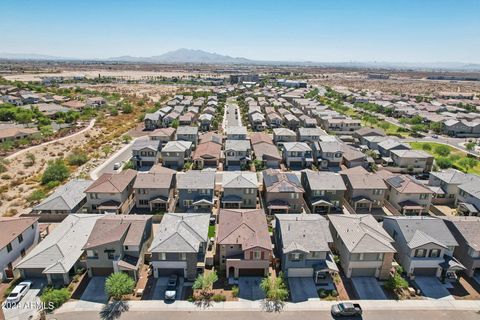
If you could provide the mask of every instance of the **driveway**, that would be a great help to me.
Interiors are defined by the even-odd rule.
[[[415,279],[415,283],[417,284],[421,291],[424,296],[430,299],[450,300],[454,300],[454,297],[450,293],[443,285],[438,278],[432,276],[432,277],[417,276]]]
[[[312,277],[289,277],[288,281],[290,292],[292,302],[299,302],[313,300],[320,300],[318,294],[314,281]]]
[[[152,292],[151,299],[154,300],[164,300],[165,296],[165,292],[167,287],[169,277],[160,277],[158,278],[157,278],[153,287]],[[179,300],[183,299],[183,290],[184,278],[180,276],[178,280],[177,287],[176,300]]]
[[[244,276],[239,278],[238,282],[239,292],[239,298],[241,299],[253,301],[256,300],[261,300],[265,298],[264,292],[260,289],[260,283],[263,278],[261,277],[252,277]]]
[[[101,276],[95,276],[90,279],[88,284],[80,299],[80,300],[85,301],[100,303],[106,303],[108,300],[107,296],[105,292],[105,283],[107,277]]]
[[[27,320],[36,318],[39,311],[38,306],[42,305],[41,304],[40,297],[41,292],[46,285],[46,279],[30,279],[27,281],[32,281],[32,285],[30,289],[22,299],[18,305],[12,308],[8,308],[2,307],[5,319],[12,320]]]
[[[372,277],[352,277],[351,279],[354,287],[359,299],[366,300],[383,300],[387,299],[387,298],[376,278]]]

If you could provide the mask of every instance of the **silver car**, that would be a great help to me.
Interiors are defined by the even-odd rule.
[[[178,280],[178,276],[174,274],[172,275],[171,275],[168,281],[167,288],[165,294],[165,300],[174,300],[176,297],[176,289]]]
[[[32,284],[33,283],[29,281],[25,281],[20,283],[19,283],[12,291],[9,295],[6,300],[6,306],[18,304],[17,303],[23,298],[30,288]]]

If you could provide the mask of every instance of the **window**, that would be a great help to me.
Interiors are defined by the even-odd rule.
[[[429,257],[436,258],[438,258],[440,255],[441,250],[439,249],[432,249],[431,251],[430,249]]]
[[[8,243],[7,246],[7,252],[11,252],[12,251],[12,247],[11,243]]]
[[[193,205],[193,200],[184,200],[184,206],[187,207],[191,207],[189,206]]]
[[[149,201],[147,200],[139,200],[139,204],[142,205],[148,205],[149,203]]]
[[[23,242],[23,236],[21,233],[18,237],[18,241],[19,243]]]
[[[87,257],[90,258],[97,259],[98,257],[98,252],[95,250],[87,250]]]
[[[259,251],[254,251],[253,254],[253,259],[256,260],[260,260],[261,258],[261,252]]]
[[[424,249],[416,249],[415,252],[414,256],[416,257],[420,257],[421,258],[426,257],[426,254],[428,252]]]
[[[301,254],[299,253],[291,253],[290,256],[290,261],[299,261],[301,256]]]
[[[297,193],[291,193],[290,196],[292,199],[298,199],[299,198],[299,194]]]
[[[107,250],[109,249],[105,250],[105,253],[107,253],[107,256],[109,260],[113,260],[114,258],[115,250]]]
[[[180,253],[180,260],[185,261],[186,259],[186,253]]]
[[[310,254],[312,258],[318,258],[320,256],[320,252],[314,251],[313,250]]]
[[[159,260],[166,260],[166,253],[162,252],[160,252],[158,256],[159,256]]]
[[[428,194],[420,194],[420,197],[418,198],[423,199],[428,199]]]
[[[381,195],[383,194],[383,190],[381,189],[373,189],[373,192],[372,190],[373,195]]]

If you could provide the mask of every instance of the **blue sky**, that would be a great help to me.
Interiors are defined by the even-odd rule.
[[[89,0],[50,0],[0,0],[0,52],[19,53],[34,53],[61,56],[87,58],[103,58],[122,55],[149,56],[180,48],[191,48],[254,59],[332,62],[347,61],[433,62],[452,61],[480,63],[480,0],[335,0],[327,1],[287,0],[197,1]]]

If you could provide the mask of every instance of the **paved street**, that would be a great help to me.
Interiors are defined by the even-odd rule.
[[[123,320],[156,320],[160,319],[167,320],[222,320],[226,319],[233,320],[249,320],[253,319],[260,320],[264,319],[287,320],[324,320],[333,319],[329,311],[303,311],[289,312],[271,313],[255,311],[248,312],[240,311],[217,311],[213,312],[207,311],[185,311],[174,311],[150,312],[147,311],[143,312],[126,312],[118,319]],[[354,319],[373,320],[441,320],[449,320],[453,319],[470,320],[478,320],[480,316],[477,311],[438,311],[434,310],[428,311],[388,311],[373,311],[365,312],[364,316]],[[98,312],[76,312],[50,315],[47,319],[66,320],[74,319],[77,320],[93,320],[100,319]]]

